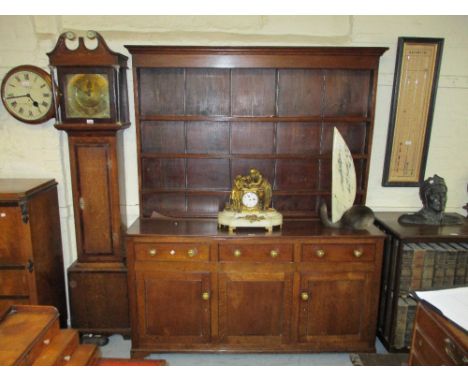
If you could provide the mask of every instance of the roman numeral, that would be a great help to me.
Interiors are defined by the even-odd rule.
[[[21,114],[25,113],[24,112],[24,109],[22,107],[17,111]]]
[[[16,82],[21,82],[21,79],[17,76],[15,76],[15,79],[18,81]]]
[[[43,97],[48,98],[50,97],[50,93],[43,93]]]
[[[42,106],[47,107],[49,104],[47,102],[43,101],[41,104]]]
[[[29,75],[30,74],[26,73],[24,75],[25,80],[29,80]]]

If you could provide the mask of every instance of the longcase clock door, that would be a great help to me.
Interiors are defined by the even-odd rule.
[[[78,256],[80,261],[119,261],[121,257],[120,244],[121,239],[120,226],[120,211],[118,191],[117,166],[115,142],[115,137],[90,137],[70,136],[69,140],[74,201],[75,221],[77,237]]]

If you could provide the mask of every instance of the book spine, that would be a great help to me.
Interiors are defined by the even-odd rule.
[[[397,307],[396,322],[394,338],[393,345],[396,349],[401,349],[405,347],[406,322],[407,318],[408,309],[408,305],[403,297],[399,297]]]

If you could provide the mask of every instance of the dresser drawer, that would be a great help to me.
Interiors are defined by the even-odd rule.
[[[0,296],[28,296],[29,294],[27,271],[23,269],[2,269],[0,266]]]
[[[425,308],[418,308],[416,320],[416,327],[417,335],[413,344],[418,353],[427,361],[429,365],[468,365],[468,353],[466,348],[463,348],[447,329],[442,326],[433,316],[435,313]],[[436,352],[436,356],[432,354]]]
[[[411,352],[417,354],[417,358],[421,360],[424,364],[429,365],[438,366],[443,365],[447,365],[447,363],[444,359],[427,340],[423,334],[417,328],[414,333],[413,343],[412,347]]]
[[[136,243],[134,247],[135,249],[135,257],[137,261],[209,261],[209,245],[198,243]]]
[[[291,244],[269,243],[271,244],[220,244],[219,249],[219,257],[220,261],[226,261],[249,262],[253,261],[258,262],[289,262],[293,261],[293,245]]]
[[[375,258],[375,246],[371,244],[331,244],[326,243],[322,244],[304,244],[302,247],[302,254],[301,259],[302,261],[323,262],[373,262]]]

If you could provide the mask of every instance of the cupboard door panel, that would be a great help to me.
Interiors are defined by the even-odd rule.
[[[290,325],[292,278],[292,273],[277,272],[264,273],[258,272],[228,272],[219,274],[219,334],[221,342],[240,344],[244,343],[255,344],[278,344],[288,342],[290,335]]]
[[[210,304],[211,294],[209,278],[209,273],[169,272],[148,271],[136,273],[138,316],[140,335],[143,340],[157,341],[163,343],[186,343],[207,342],[210,338]]]
[[[299,325],[299,342],[305,342],[316,341],[322,339],[334,340],[338,338],[350,340],[359,340],[366,324],[369,319],[369,303],[370,283],[368,274],[360,272],[332,273],[324,272],[322,273],[303,273],[301,279]]]
[[[24,224],[20,207],[0,206],[0,232],[2,233],[0,236],[0,264],[24,264],[32,254],[31,242],[26,238],[30,238],[30,227],[29,223],[25,223]]]

